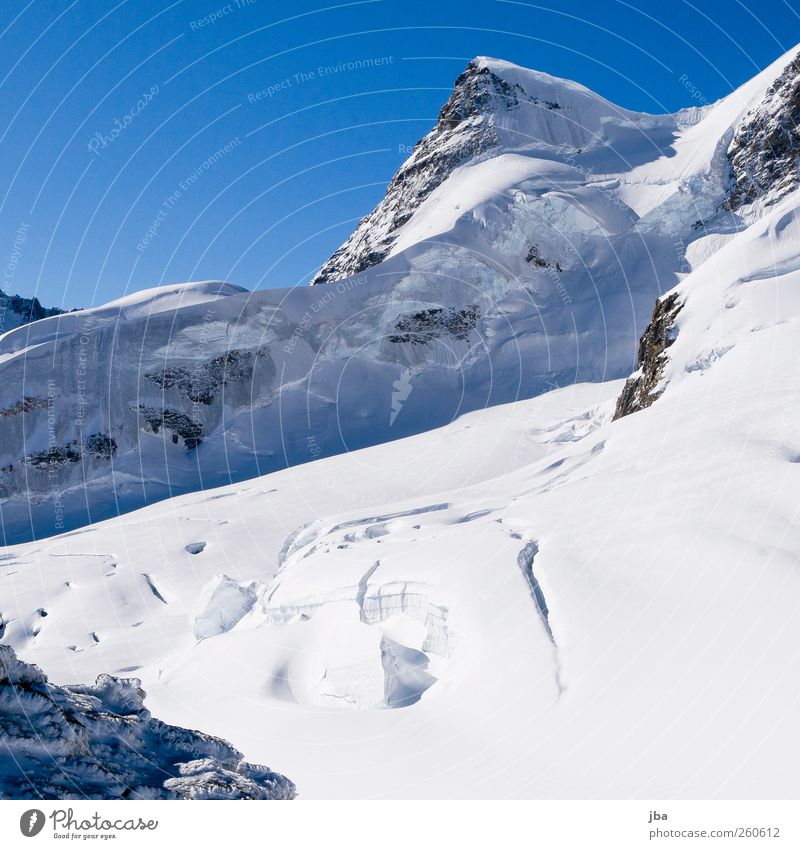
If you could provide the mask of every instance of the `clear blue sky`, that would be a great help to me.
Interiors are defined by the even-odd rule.
[[[725,95],[800,40],[800,17],[785,0],[673,0],[502,2],[370,0],[343,4],[332,0],[196,0],[122,0],[16,0],[5,7],[0,54],[0,155],[0,286],[7,291],[38,295],[45,305],[92,305],[144,287],[192,279],[222,278],[252,288],[296,285],[305,281],[380,198],[386,184],[415,141],[429,130],[457,75],[473,55],[490,55],[580,81],[623,106],[660,113]],[[380,59],[373,67],[348,69],[347,63]]]

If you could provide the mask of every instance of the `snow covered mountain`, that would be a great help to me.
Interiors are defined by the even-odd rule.
[[[322,268],[312,282],[322,283],[357,274],[412,245],[450,232],[459,223],[457,244],[467,250],[495,242],[502,222],[516,229],[518,244],[500,243],[490,255],[500,254],[500,265],[523,274],[527,269],[523,262],[533,263],[533,270],[561,266],[562,270],[578,260],[581,246],[570,241],[571,233],[616,235],[631,230],[639,215],[619,198],[610,176],[625,173],[655,154],[667,154],[676,134],[698,120],[702,112],[690,109],[675,115],[654,116],[636,113],[617,107],[580,85],[481,56],[471,62],[456,81],[452,95],[441,110],[436,127],[416,145],[413,153],[391,182],[384,199]],[[541,264],[527,255],[533,248],[548,265]],[[494,228],[482,238],[478,231],[489,226]]]
[[[434,146],[457,150],[465,136],[498,139],[459,163],[418,203],[395,183],[375,219],[327,265],[328,284],[252,295],[220,282],[161,289],[97,310],[36,323],[0,338],[3,386],[56,372],[54,394],[66,393],[81,353],[103,379],[87,395],[83,441],[59,406],[15,411],[0,420],[28,448],[22,466],[7,473],[6,528],[22,535],[16,499],[25,481],[86,472],[91,511],[116,487],[121,507],[140,503],[130,493],[159,493],[249,472],[243,461],[252,450],[271,473],[208,492],[189,493],[80,530],[7,547],[0,561],[0,637],[27,662],[37,662],[58,684],[135,673],[157,715],[184,727],[202,727],[293,777],[304,797],[796,798],[798,641],[800,452],[796,423],[800,386],[793,358],[800,342],[800,202],[791,119],[799,80],[795,49],[730,97],[704,109],[665,118],[624,113],[578,86],[491,60],[474,61],[460,80],[419,166],[436,168]],[[55,420],[57,456],[29,462],[50,417]],[[29,507],[35,523],[71,497],[60,489]],[[582,381],[545,392],[569,364]],[[278,465],[322,457],[289,470]]]
[[[556,386],[624,377],[635,368],[639,336],[648,324],[655,300],[715,251],[724,232],[735,231],[791,184],[791,176],[754,194],[743,174],[772,174],[759,128],[767,122],[783,127],[795,106],[791,53],[719,104],[658,117],[624,110],[575,83],[492,59],[474,59],[459,79],[437,122],[389,186],[386,198],[321,270],[316,286],[250,293],[227,283],[195,283],[138,293],[105,306],[48,318],[0,336],[0,506],[6,542],[18,541],[74,528],[173,494],[206,488],[442,426],[468,411],[535,396]],[[782,147],[779,172],[790,175],[794,143]]]
[[[136,679],[117,679],[102,674],[94,686],[57,687],[50,684],[39,668],[19,661],[10,647],[0,645],[0,740],[0,799],[292,799],[296,791],[290,780],[267,769],[245,763],[240,753],[223,741],[198,732],[170,726],[151,717],[143,705],[144,694]]]
[[[10,295],[0,292],[0,334],[31,322],[62,314],[64,311],[56,307],[44,308],[36,297],[28,298],[16,294]]]

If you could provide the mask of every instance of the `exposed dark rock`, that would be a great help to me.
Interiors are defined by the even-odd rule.
[[[57,686],[49,684],[43,672],[36,666],[19,661],[10,646],[0,645],[0,794],[0,799],[293,799],[296,787],[287,778],[264,767],[245,763],[242,754],[225,741],[203,733],[166,724],[154,718],[144,706],[145,694],[138,679],[121,679],[101,674],[94,685]]]
[[[614,415],[614,420],[652,405],[664,390],[659,388],[667,358],[667,350],[674,342],[677,336],[674,323],[683,305],[676,292],[657,301],[651,321],[641,337],[637,357],[639,370],[627,380],[617,402]]]
[[[112,438],[105,434],[99,433],[94,433],[85,438],[83,445],[83,450],[85,454],[89,454],[93,456],[109,459],[116,453],[117,447],[116,441]]]
[[[800,185],[800,57],[795,57],[766,93],[764,101],[745,116],[738,126],[728,151],[734,179],[734,185],[724,205],[728,210],[734,210],[763,197],[767,205],[772,204]]]
[[[541,256],[538,246],[535,245],[530,248],[526,257],[526,262],[530,263],[536,267],[544,269],[554,269],[559,272],[563,270],[559,262],[547,259]]]
[[[460,310],[449,308],[429,308],[417,312],[404,314],[398,317],[395,326],[395,333],[388,337],[390,342],[399,343],[426,344],[433,339],[446,335],[464,341],[475,327],[480,317],[480,308],[476,303]]]
[[[165,407],[161,408],[139,405],[137,409],[145,423],[145,429],[153,433],[158,434],[162,428],[171,432],[173,442],[177,444],[179,439],[183,439],[184,445],[188,450],[194,448],[201,444],[203,430],[202,423],[177,410]]]
[[[16,325],[24,324],[57,315],[64,314],[65,311],[58,308],[43,308],[37,297],[25,298],[19,295],[10,295],[0,292],[0,310],[15,313],[18,318]]]
[[[47,409],[49,405],[49,399],[32,396],[24,396],[23,398],[15,402],[7,408],[0,410],[0,417],[4,418],[39,409]]]
[[[35,468],[40,469],[80,462],[83,457],[87,455],[98,458],[109,459],[116,453],[117,445],[114,439],[102,433],[95,433],[88,436],[83,440],[73,440],[62,446],[52,446],[42,451],[26,455],[25,462]]]
[[[144,377],[165,389],[176,388],[191,401],[208,405],[212,403],[218,390],[233,382],[250,380],[253,376],[256,359],[269,356],[269,348],[265,347],[255,352],[232,349],[223,354],[208,361],[199,363],[191,369],[178,366],[167,367],[156,373],[145,373]]]
[[[81,455],[79,444],[76,440],[63,446],[54,446],[42,451],[33,453],[26,455],[25,460],[27,464],[39,469],[55,466],[60,466],[70,463],[76,463],[80,461]]]
[[[451,130],[469,118],[481,115],[498,102],[506,109],[516,108],[522,99],[527,99],[525,92],[519,85],[509,83],[498,76],[487,67],[480,67],[472,60],[465,70],[456,80],[452,94],[440,111],[438,118],[438,130]]]

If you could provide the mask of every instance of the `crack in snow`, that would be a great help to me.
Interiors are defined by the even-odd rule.
[[[151,575],[148,573],[142,573],[150,589],[154,596],[164,604],[168,604],[168,603],[161,593],[160,593],[153,580]]]
[[[359,609],[361,621],[365,623],[369,621],[364,608],[364,603],[368,587],[369,580],[380,566],[380,560],[378,560],[367,570],[358,583],[358,589],[356,599]]]
[[[555,665],[555,678],[558,689],[559,699],[565,688],[562,683],[561,676],[562,671],[559,647],[554,635],[550,621],[550,613],[544,593],[533,569],[534,561],[539,552],[539,545],[534,541],[529,541],[520,552],[517,559],[520,568],[529,586],[532,598],[536,607],[538,615],[553,649]]]

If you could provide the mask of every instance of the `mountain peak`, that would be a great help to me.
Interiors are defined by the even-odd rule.
[[[328,260],[313,279],[312,284],[324,283],[357,274],[387,258],[395,247],[399,231],[412,217],[424,202],[456,169],[510,152],[526,155],[543,155],[548,159],[572,156],[575,152],[604,144],[609,127],[652,118],[619,108],[580,84],[519,66],[507,61],[479,55],[471,60],[455,81],[452,92],[440,111],[435,127],[416,144],[412,153],[389,184],[385,197],[372,212],[363,218],[351,236]]]
[[[469,62],[462,74],[456,79],[452,93],[439,113],[438,126],[442,129],[452,129],[467,119],[493,111],[501,110],[505,111],[519,106],[520,100],[526,98],[526,93],[518,84],[509,82],[497,73],[488,61],[483,61],[480,57]],[[490,62],[496,63],[497,59]]]

